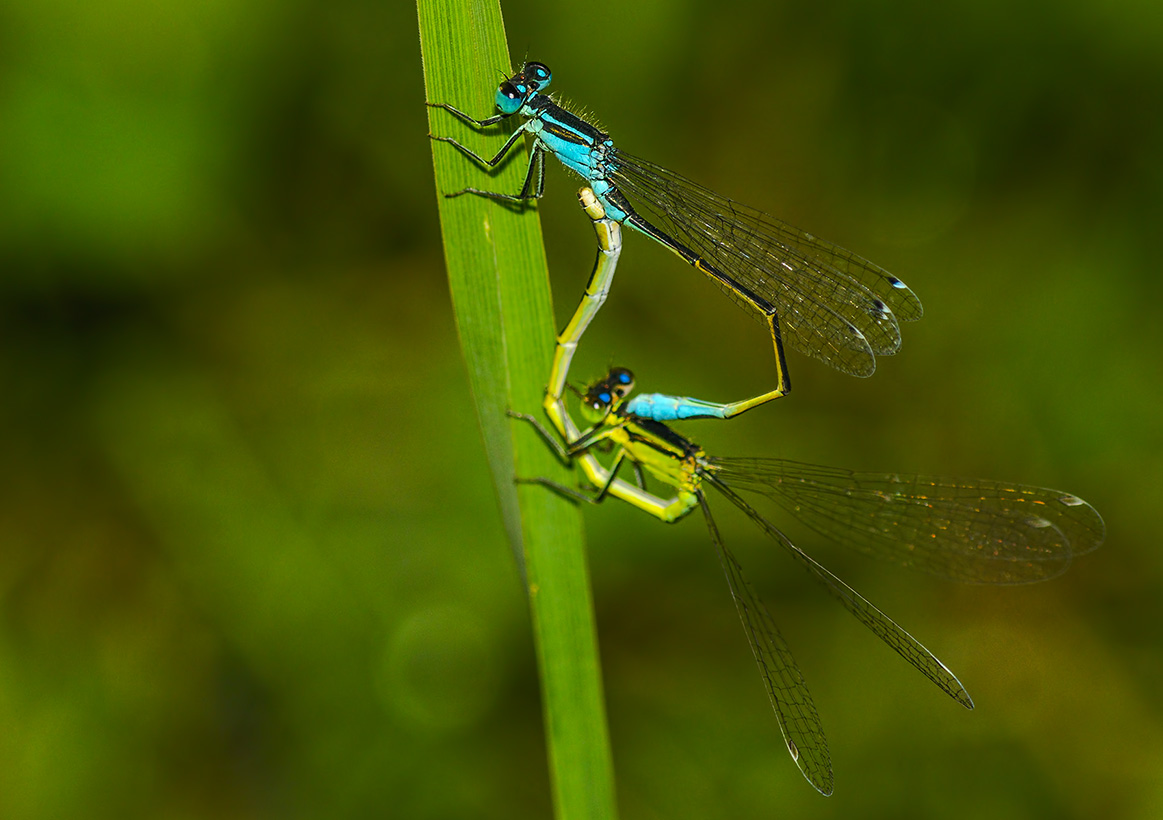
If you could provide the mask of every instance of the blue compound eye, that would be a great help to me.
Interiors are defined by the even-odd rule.
[[[498,110],[503,114],[510,115],[516,112],[522,106],[525,94],[522,90],[511,82],[507,80],[500,85],[496,93],[495,100],[495,104]]]
[[[607,380],[593,384],[587,389],[581,405],[582,414],[590,421],[595,423],[604,421],[613,410],[614,399],[621,399],[621,394],[611,387],[608,378]]]
[[[551,82],[551,71],[546,65],[535,62],[531,62],[526,64],[523,70],[528,79],[537,84],[537,88],[543,88]]]
[[[610,385],[613,393],[620,399],[629,394],[634,388],[634,374],[630,370],[620,367],[615,367],[610,370],[606,380],[606,384]]]

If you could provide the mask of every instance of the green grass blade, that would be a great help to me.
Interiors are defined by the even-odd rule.
[[[457,325],[482,434],[508,534],[527,585],[539,663],[555,811],[558,818],[615,818],[613,778],[580,513],[575,506],[538,486],[514,486],[514,475],[548,476],[567,483],[572,478],[533,431],[505,416],[507,407],[533,413],[539,408],[551,361],[555,337],[546,263],[538,218],[533,208],[516,209],[472,195],[454,199],[438,198],[448,273]],[[501,76],[510,66],[498,0],[417,0],[428,101],[451,103],[480,119],[493,113],[491,103]],[[489,174],[449,145],[433,143],[437,192],[454,191],[469,186],[516,192],[522,184],[528,154],[518,150],[497,172]],[[504,143],[510,125],[476,132],[443,110],[429,109],[430,132],[453,137],[483,156],[491,156]]]

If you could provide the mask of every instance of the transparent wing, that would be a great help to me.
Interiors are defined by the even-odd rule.
[[[923,313],[920,301],[903,282],[871,262],[761,212],[725,198],[665,168],[614,149],[606,172],[644,217],[774,306],[786,343],[846,373],[865,377],[875,370],[875,356],[896,353],[901,343],[898,320],[917,320]],[[719,281],[720,287],[744,307],[751,307],[746,300]]]
[[[848,471],[777,459],[708,458],[708,463],[727,484],[772,498],[797,519],[820,534],[865,553],[941,577],[969,583],[1008,584],[1035,582],[1063,573],[1074,557],[1095,550],[1104,541],[1105,527],[1100,515],[1082,499],[1056,490],[994,481]]]
[[[713,543],[724,571],[741,620],[789,751],[800,770],[811,784],[825,796],[833,792],[833,776],[829,751],[820,720],[799,668],[766,607],[758,598],[743,574],[742,568],[724,544],[703,495],[699,492],[699,499]]]
[[[779,530],[714,475],[704,473],[703,478],[736,505],[771,537],[787,549],[792,556],[821,582],[833,597],[837,599],[848,611],[902,657],[958,702],[969,709],[973,708],[972,700],[955,675],[938,659],[907,632],[865,598],[796,546]]]

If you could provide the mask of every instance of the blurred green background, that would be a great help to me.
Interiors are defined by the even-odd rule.
[[[403,2],[25,2],[0,5],[0,482],[0,817],[546,817],[550,812],[534,656],[522,590],[489,483],[445,286],[413,6]],[[788,525],[791,534],[915,634],[958,673],[979,706],[965,713],[883,647],[732,511],[719,512],[724,534],[771,605],[815,695],[835,757],[836,796],[819,798],[787,760],[701,520],[666,527],[616,503],[586,513],[620,805],[623,818],[855,817],[1154,818],[1162,815],[1163,426],[1160,422],[1159,226],[1163,220],[1163,17],[1154,3],[665,2],[548,4],[514,0],[504,5],[513,53],[549,63],[558,93],[593,112],[623,146],[872,258],[904,278],[925,301],[925,320],[905,327],[903,351],[861,382],[792,353],[793,396],[727,425],[686,425],[713,453],[779,456],[855,468],[987,476],[1062,488],[1091,500],[1108,522],[1107,545],[1052,583],[1025,588],[963,588],[855,559]],[[634,367],[644,388],[730,400],[768,387],[773,366],[765,334],[679,261],[630,235],[613,298],[585,341],[574,374],[581,381],[616,363]],[[592,263],[593,234],[573,203],[577,182],[552,165],[542,212],[560,320],[572,309]],[[483,117],[491,100],[450,101]]]

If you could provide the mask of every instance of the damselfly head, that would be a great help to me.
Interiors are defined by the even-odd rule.
[[[535,62],[528,62],[523,66],[522,70],[502,82],[497,91],[495,100],[497,109],[504,115],[515,114],[527,100],[549,85],[552,76],[549,68],[543,64]]]
[[[601,422],[613,411],[634,388],[634,374],[626,368],[616,367],[611,369],[605,378],[591,385],[587,390],[582,400],[582,411],[587,420],[593,423]]]

